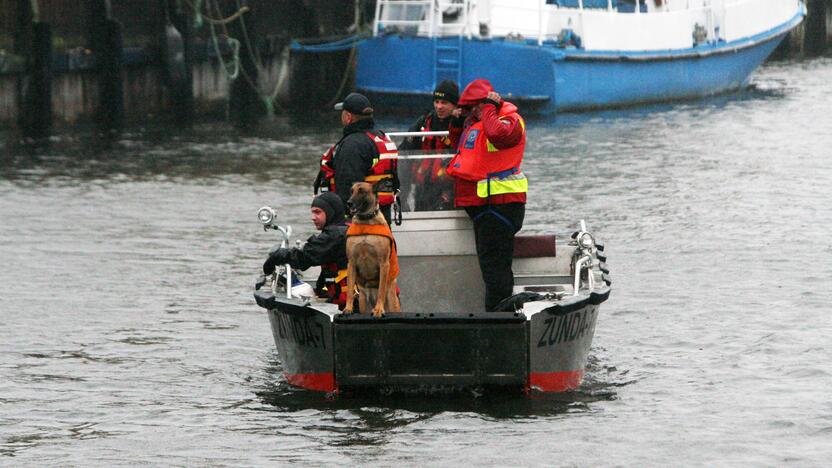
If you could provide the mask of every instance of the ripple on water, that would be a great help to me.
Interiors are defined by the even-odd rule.
[[[829,309],[832,291],[824,285],[832,270],[830,179],[832,175],[832,120],[828,96],[832,58],[771,63],[754,76],[749,90],[706,100],[529,120],[525,169],[531,185],[524,230],[570,233],[582,218],[606,243],[614,281],[612,295],[602,308],[584,382],[576,391],[560,395],[510,396],[488,394],[327,396],[292,388],[285,381],[266,318],[251,298],[251,284],[274,237],[264,235],[253,214],[263,204],[273,204],[304,240],[310,233],[308,206],[316,159],[340,135],[336,123],[298,125],[278,120],[251,134],[240,134],[223,123],[200,123],[188,130],[164,128],[132,129],[112,141],[82,134],[59,134],[45,145],[22,145],[0,137],[0,259],[0,354],[0,455],[21,465],[112,465],[139,460],[149,464],[212,465],[540,465],[777,464],[824,465],[831,457],[832,410],[827,393],[832,384]],[[384,128],[404,128],[411,119],[380,121]]]

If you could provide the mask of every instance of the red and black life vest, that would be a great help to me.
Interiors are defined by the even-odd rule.
[[[444,136],[429,136],[421,137],[421,150],[439,150],[451,148],[452,144],[449,134]],[[425,122],[422,131],[429,132],[434,130],[431,126],[434,115],[431,113],[425,118]]]
[[[438,157],[414,161],[412,167],[413,179],[416,184],[434,183],[441,179],[445,173],[445,168],[442,160]],[[443,136],[429,136],[421,137],[421,149],[427,151],[431,151],[447,149],[451,147],[451,141],[449,135]],[[433,114],[429,114],[426,118],[421,130],[427,132],[435,130],[431,128]]]
[[[392,205],[398,188],[397,167],[397,160],[398,154],[396,145],[384,132],[373,133],[368,131],[364,133],[373,141],[378,151],[378,156],[374,158],[369,173],[364,177],[364,181],[369,183],[373,186],[378,198],[378,202],[382,206]],[[336,191],[335,182],[335,169],[332,164],[336,145],[331,146],[322,156],[320,171],[315,184],[315,194],[319,191]]]
[[[347,268],[340,269],[336,262],[321,264],[321,270],[325,280],[326,295],[328,302],[333,303],[338,305],[339,309],[344,309],[347,299]]]

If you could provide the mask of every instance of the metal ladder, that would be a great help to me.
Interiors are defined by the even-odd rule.
[[[433,37],[434,72],[433,76],[434,80],[434,87],[441,81],[449,79],[454,81],[461,86],[462,54],[463,39],[461,34],[455,37],[446,38]]]

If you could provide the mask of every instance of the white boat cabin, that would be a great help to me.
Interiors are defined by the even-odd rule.
[[[379,0],[376,5],[373,35],[402,34],[432,38],[455,37],[474,39],[498,38],[582,49],[588,51],[662,51],[687,49],[704,44],[728,43],[752,37],[783,25],[803,10],[801,0]]]
[[[391,226],[396,240],[401,271],[399,279],[403,311],[418,309],[458,313],[484,310],[484,288],[476,252],[473,225],[465,211],[453,208],[453,181],[439,168],[447,165],[451,155],[428,155],[419,152],[415,155],[400,155],[398,162],[398,173],[401,185],[400,200],[402,211],[402,223]],[[516,237],[513,264],[515,283],[514,293],[531,292],[568,295],[574,293],[573,263],[576,243],[566,234],[556,236],[553,232],[541,234],[521,231]],[[599,275],[595,284],[602,283]]]

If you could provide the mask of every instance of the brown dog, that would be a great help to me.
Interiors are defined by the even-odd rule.
[[[353,184],[348,205],[352,214],[352,224],[347,233],[346,247],[348,262],[347,291],[352,293],[358,285],[359,295],[359,311],[366,314],[369,303],[375,303],[372,312],[373,316],[379,317],[386,312],[401,312],[401,306],[396,292],[397,288],[398,264],[393,236],[383,215],[379,210],[378,201],[371,184],[363,182]],[[344,313],[353,313],[353,301],[349,294]]]

